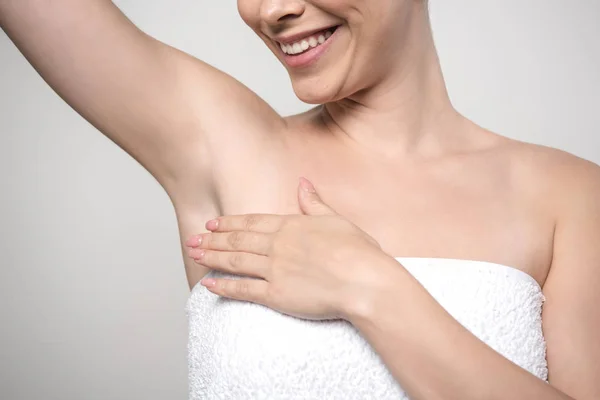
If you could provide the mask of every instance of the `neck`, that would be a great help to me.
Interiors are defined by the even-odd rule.
[[[396,57],[396,64],[387,69],[384,77],[373,84],[349,97],[336,102],[328,103],[321,107],[321,115],[328,129],[340,139],[363,150],[386,156],[431,155],[442,153],[452,142],[452,133],[456,134],[461,125],[465,126],[465,120],[453,107],[449,99],[428,21],[425,18],[423,23],[411,28],[401,57]]]

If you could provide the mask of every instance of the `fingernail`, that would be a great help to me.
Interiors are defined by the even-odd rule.
[[[200,245],[202,241],[202,236],[200,235],[195,235],[188,239],[185,243],[186,246],[191,247],[196,247]]]
[[[301,177],[300,180],[300,184],[303,190],[310,193],[316,193],[316,191],[312,183],[305,178]]]
[[[203,255],[204,255],[205,251],[201,249],[190,249],[188,252],[189,257],[190,257],[196,260],[200,259]]]
[[[206,278],[201,280],[201,284],[206,287],[211,287],[215,286],[216,282],[216,280],[211,278]]]
[[[211,230],[212,231],[217,229],[219,224],[219,223],[218,219],[215,219],[208,221],[205,226],[207,230]]]

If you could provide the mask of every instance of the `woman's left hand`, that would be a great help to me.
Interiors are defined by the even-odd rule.
[[[390,273],[390,257],[381,248],[377,241],[355,225],[337,213],[322,201],[309,181],[301,177],[298,197],[303,214],[294,215],[253,214],[234,216],[223,216],[207,222],[206,227],[210,232],[192,237],[185,244],[190,247],[189,254],[197,263],[212,269],[232,274],[258,278],[225,279],[204,278],[201,283],[214,293],[229,298],[257,303],[286,314],[305,319],[349,319],[356,307],[362,307],[369,297],[386,279],[386,273]]]

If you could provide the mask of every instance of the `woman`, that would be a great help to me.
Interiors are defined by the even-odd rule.
[[[458,113],[449,101],[432,38],[426,1],[239,0],[241,18],[260,36],[289,72],[296,95],[303,101],[319,105],[305,113],[284,118],[230,76],[140,33],[108,0],[67,1],[4,0],[0,2],[1,26],[47,82],[77,111],[142,164],[166,189],[176,209],[192,294],[188,306],[190,321],[190,398],[198,398],[427,398],[591,399],[600,397],[600,347],[594,333],[600,328],[600,318],[595,310],[600,271],[600,168],[561,151],[519,142],[482,129]]]

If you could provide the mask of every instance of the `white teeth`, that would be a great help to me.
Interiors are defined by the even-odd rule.
[[[311,48],[317,47],[319,45],[324,43],[328,38],[332,36],[333,32],[328,30],[323,33],[317,36],[311,36],[300,41],[292,44],[280,44],[282,51],[287,54],[293,54],[293,55],[301,53]]]

